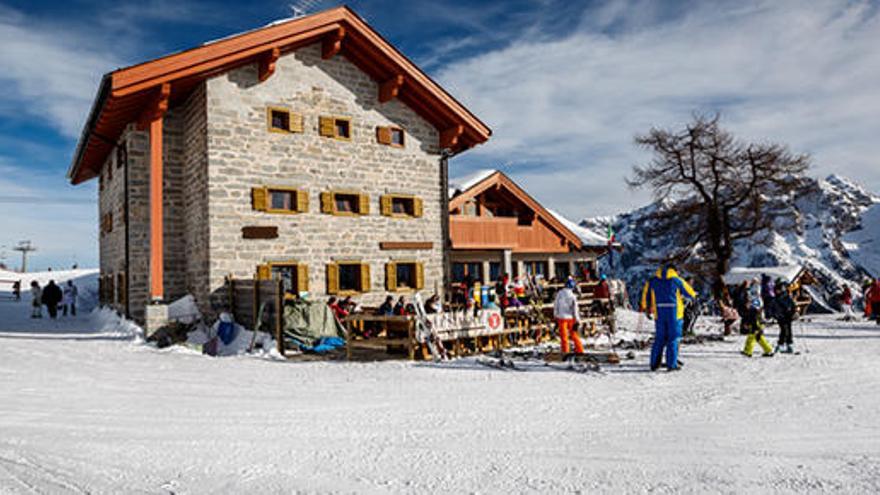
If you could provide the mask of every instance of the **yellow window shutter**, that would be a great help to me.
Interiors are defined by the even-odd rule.
[[[362,263],[360,272],[361,278],[361,292],[369,292],[371,287],[371,282],[370,265],[366,263]]]
[[[339,269],[337,263],[332,263],[327,265],[327,294],[337,294],[339,291]]]
[[[329,192],[321,192],[320,196],[321,208],[321,213],[327,213],[332,214],[334,210],[333,203],[333,194]]]
[[[257,266],[257,280],[271,280],[271,269],[270,265],[266,264],[262,264]]]
[[[392,205],[392,197],[388,195],[382,195],[380,198],[380,205],[381,215],[386,216],[391,216],[393,212]]]
[[[415,280],[416,290],[420,290],[424,288],[424,264],[418,261],[415,265],[416,272],[415,275]]]
[[[319,135],[327,137],[335,137],[335,120],[333,117],[321,116],[319,119]]]
[[[307,190],[296,190],[296,211],[302,213],[308,212],[309,208],[309,198]]]
[[[417,197],[413,199],[413,217],[423,217],[423,200]]]
[[[290,113],[289,118],[289,131],[291,132],[302,133],[304,130],[304,119],[302,114],[296,113]]]
[[[377,142],[384,145],[390,145],[392,141],[391,133],[391,129],[388,127],[379,126],[377,129]]]
[[[369,215],[369,194],[359,194],[359,212],[357,212],[361,215]]]
[[[308,265],[301,263],[297,265],[297,288],[298,292],[307,292],[309,284],[308,275]]]
[[[268,192],[266,187],[253,187],[252,190],[252,205],[254,210],[261,211],[267,211],[268,207]]]
[[[391,262],[385,264],[386,270],[386,286],[387,290],[391,291],[395,291],[397,288],[397,267],[395,262]]]

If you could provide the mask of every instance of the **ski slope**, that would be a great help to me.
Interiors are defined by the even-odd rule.
[[[739,493],[880,492],[880,328],[866,323],[845,324],[826,316],[796,327],[795,338],[802,355],[745,359],[738,354],[742,339],[683,348],[684,371],[646,373],[644,352],[603,374],[579,374],[536,366],[525,372],[492,370],[467,359],[445,364],[392,362],[374,363],[292,363],[245,357],[211,358],[177,348],[160,351],[141,344],[103,314],[53,322],[29,320],[27,301],[0,304],[0,493],[204,493],[355,492],[359,493],[538,492],[554,493],[709,492]],[[620,322],[627,331],[639,330],[638,320],[629,313]]]

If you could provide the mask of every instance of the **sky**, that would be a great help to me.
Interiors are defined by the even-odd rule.
[[[541,202],[575,220],[629,210],[651,201],[650,191],[631,191],[624,182],[633,165],[647,162],[651,156],[633,145],[633,137],[654,127],[679,128],[695,113],[721,113],[724,125],[745,140],[782,142],[813,157],[812,175],[841,174],[880,192],[880,3],[865,1],[827,0],[654,1],[638,0],[573,1],[537,0],[451,1],[352,0],[347,4],[493,129],[491,141],[451,160],[451,176],[486,168],[501,168]],[[0,262],[18,268],[21,256],[11,249],[21,240],[30,239],[39,249],[29,258],[29,268],[97,266],[98,230],[95,181],[73,187],[64,178],[101,74],[290,16],[292,2],[314,12],[340,4],[326,0],[224,2],[207,0],[73,1],[0,0]]]

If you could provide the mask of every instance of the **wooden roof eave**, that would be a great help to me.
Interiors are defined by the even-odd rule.
[[[268,53],[293,50],[303,45],[318,41],[334,33],[342,33],[342,52],[376,80],[403,75],[406,79],[397,96],[405,103],[415,108],[415,101],[419,104],[419,112],[442,132],[450,127],[463,124],[463,130],[451,147],[451,152],[459,152],[484,142],[491,136],[491,130],[373,29],[355,13],[346,7],[339,7],[316,14],[257,29],[157,59],[114,71],[105,75],[77,147],[68,175],[74,185],[97,174],[87,169],[97,167],[102,155],[100,150],[91,155],[88,151],[98,149],[92,143],[93,134],[98,133],[110,139],[117,139],[127,122],[119,121],[138,114],[137,106],[150,100],[150,92],[165,83],[172,83],[173,99],[194,82],[235,67],[258,61]],[[85,168],[82,164],[84,159],[89,159]]]

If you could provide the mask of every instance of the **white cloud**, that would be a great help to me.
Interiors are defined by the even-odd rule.
[[[24,113],[38,119],[56,129],[67,137],[74,137],[78,135],[102,74],[118,66],[119,60],[108,47],[99,46],[93,36],[78,34],[72,31],[35,23],[16,11],[0,7],[0,64],[0,84],[5,89],[0,95],[0,102],[5,114]]]
[[[505,168],[548,205],[572,217],[610,213],[648,201],[648,193],[628,191],[623,181],[631,166],[649,157],[632,145],[633,136],[655,126],[681,126],[694,111],[722,110],[726,125],[744,138],[788,142],[794,150],[814,153],[817,174],[839,172],[879,190],[880,122],[875,115],[880,102],[880,21],[875,8],[866,2],[824,0],[815,2],[759,1],[725,4],[696,3],[674,15],[635,1],[607,2],[584,13],[583,21],[575,31],[554,40],[522,38],[506,47],[446,66],[437,78],[495,130],[490,143],[456,160],[456,169],[507,163]]]

